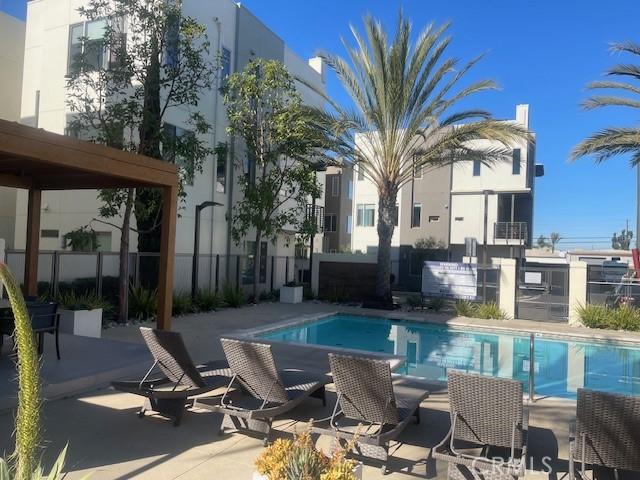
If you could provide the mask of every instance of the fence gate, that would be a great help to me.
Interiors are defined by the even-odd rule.
[[[518,282],[516,308],[516,318],[530,320],[550,322],[567,322],[569,310],[568,302],[569,290],[569,265],[564,265],[525,264],[525,266],[520,267],[518,273]]]

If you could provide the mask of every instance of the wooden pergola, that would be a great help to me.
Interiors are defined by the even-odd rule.
[[[28,189],[27,229],[24,280],[24,290],[27,295],[37,295],[37,275],[40,233],[41,199],[42,190],[73,190],[84,189],[154,187],[162,190],[162,205],[161,244],[158,295],[158,311],[157,326],[161,329],[171,329],[171,321],[177,204],[178,178],[176,166],[163,161],[52,133],[39,129],[11,122],[0,120],[0,186]]]

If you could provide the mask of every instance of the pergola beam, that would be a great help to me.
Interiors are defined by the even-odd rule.
[[[163,329],[170,329],[171,325],[177,208],[178,176],[176,166],[164,161],[76,139],[0,119],[0,186],[28,189],[27,233],[24,278],[24,292],[28,295],[37,295],[37,283],[42,190],[66,190],[112,188],[133,188],[142,187],[157,188],[163,191],[158,312],[157,327]]]
[[[172,307],[175,245],[177,206],[177,187],[165,187],[163,190],[162,205],[161,241],[160,254],[158,311],[157,328],[164,330],[171,330]]]

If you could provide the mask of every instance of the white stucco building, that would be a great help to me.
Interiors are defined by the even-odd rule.
[[[28,2],[22,87],[20,111],[20,122],[61,134],[65,133],[71,115],[66,105],[66,76],[74,40],[81,34],[88,38],[101,30],[83,18],[77,10],[87,0],[33,0]],[[210,62],[220,58],[222,70],[211,90],[202,95],[198,108],[213,128],[208,140],[211,147],[230,140],[226,132],[226,111],[219,89],[220,78],[233,72],[241,71],[250,60],[259,57],[283,61],[293,76],[302,78],[321,92],[325,92],[325,79],[322,62],[317,58],[306,61],[300,58],[273,32],[243,6],[230,0],[203,2],[199,0],[183,0],[184,14],[193,17],[205,26],[211,43]],[[207,201],[217,202],[223,206],[203,210],[201,218],[200,252],[204,255],[247,254],[253,247],[245,242],[236,245],[231,239],[228,219],[233,205],[239,196],[238,175],[242,173],[231,158],[218,159],[213,156],[205,161],[202,174],[196,175],[193,184],[187,187],[187,199],[179,213],[175,253],[193,253],[195,206]],[[120,240],[120,230],[93,220],[98,217],[99,204],[95,191],[44,192],[42,201],[41,250],[60,250],[63,246],[63,237],[67,232],[89,224],[97,231],[101,250],[117,252]],[[12,238],[7,239],[9,247],[19,249],[25,245],[26,205],[26,192],[17,191]],[[288,236],[262,246],[270,255],[293,257],[295,241]],[[323,105],[323,97],[305,85],[297,83],[304,101],[314,105]],[[179,128],[187,129],[185,113],[176,109],[167,113],[166,122]],[[131,247],[135,251],[136,237],[131,233]]]
[[[543,174],[542,166],[535,166],[535,143],[523,141],[512,146],[511,159],[489,166],[476,162],[462,162],[426,172],[416,172],[413,179],[402,187],[398,195],[398,221],[392,239],[392,259],[398,263],[403,247],[411,247],[417,240],[429,238],[448,248],[450,258],[454,260],[461,259],[466,253],[465,242],[474,238],[478,246],[477,253],[480,257],[486,229],[488,257],[499,256],[512,257],[521,255],[525,246],[531,245],[535,178]],[[375,252],[378,242],[377,230],[378,196],[376,186],[354,167],[352,215],[341,228],[346,228],[351,235],[352,251]],[[529,129],[529,105],[517,105],[514,121]],[[485,211],[485,196],[487,207]]]

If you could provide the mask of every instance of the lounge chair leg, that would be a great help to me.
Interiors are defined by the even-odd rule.
[[[384,464],[382,465],[380,470],[382,475],[386,475],[387,473],[387,469],[386,464]]]
[[[56,329],[55,334],[55,340],[57,359],[59,360],[61,359],[59,345],[59,331],[60,330]]]
[[[269,437],[267,436],[262,439],[262,441],[263,447],[267,447],[269,444]]]
[[[418,407],[414,413],[414,415],[416,420],[416,424],[420,424],[421,419],[420,416],[420,408]]]

